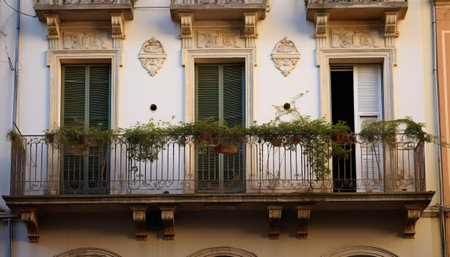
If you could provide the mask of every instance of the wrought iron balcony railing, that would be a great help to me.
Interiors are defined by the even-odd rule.
[[[34,195],[97,194],[114,195],[149,194],[238,193],[309,192],[383,192],[406,191],[421,192],[425,190],[425,180],[423,144],[417,146],[401,141],[388,147],[373,143],[358,143],[359,137],[355,135],[354,139],[344,144],[345,153],[323,161],[330,170],[330,174],[320,175],[312,169],[310,154],[306,152],[301,142],[291,148],[274,146],[269,142],[261,142],[249,140],[243,144],[236,154],[217,153],[217,147],[211,146],[201,149],[193,143],[179,144],[169,142],[151,159],[135,159],[140,147],[117,142],[107,146],[92,146],[80,153],[68,147],[58,147],[54,144],[47,143],[43,136],[24,136],[22,143],[12,148],[11,196]]]

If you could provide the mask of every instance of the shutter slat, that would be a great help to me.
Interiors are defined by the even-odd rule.
[[[243,87],[242,83],[243,79],[243,65],[227,65],[223,67],[224,75],[224,114],[224,119],[229,126],[242,125],[243,123]]]
[[[198,66],[197,91],[197,107],[198,105],[197,114],[197,119],[204,120],[213,117],[216,121],[219,117],[219,112],[218,108],[219,104],[219,93],[218,89],[219,77],[219,70],[217,65],[212,66]]]
[[[62,121],[64,125],[74,125],[76,121],[84,121],[85,117],[85,93],[86,87],[85,82],[86,70],[85,66],[63,66],[63,102],[64,100],[63,109],[63,114],[64,116]]]

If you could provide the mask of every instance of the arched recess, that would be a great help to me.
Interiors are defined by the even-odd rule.
[[[121,257],[121,256],[115,253],[108,250],[98,248],[86,247],[84,248],[79,248],[70,250],[60,254],[53,256],[56,257],[89,257],[93,256],[112,257]]]
[[[329,252],[324,255],[321,256],[323,257],[399,257],[399,256],[393,253],[381,248],[369,246],[348,246],[350,247],[346,247],[335,249]]]
[[[230,247],[211,247],[213,248],[209,248],[203,249],[195,253],[188,256],[189,257],[215,257],[219,256],[240,257],[257,257],[257,255],[251,252],[242,249]]]

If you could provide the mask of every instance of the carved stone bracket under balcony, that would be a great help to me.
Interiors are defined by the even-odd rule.
[[[297,233],[297,239],[307,239],[309,232],[309,227],[310,215],[312,207],[311,205],[301,205],[297,206],[297,216],[298,220]]]
[[[146,218],[147,214],[146,212],[148,207],[146,206],[131,206],[130,208],[133,213],[133,221],[135,222],[136,230],[136,240],[142,241],[147,239],[147,220]]]
[[[269,239],[278,239],[281,231],[281,219],[283,206],[267,206],[269,219],[269,234],[268,232]]]
[[[415,227],[416,223],[420,217],[423,207],[414,205],[405,205],[404,220],[404,224],[403,237],[406,239],[414,239],[416,231],[415,232]]]
[[[175,228],[174,230],[175,224],[175,217],[174,219],[175,213],[175,207],[160,207],[163,226],[163,236],[164,240],[174,240],[175,232]]]
[[[37,208],[25,208],[20,210],[20,215],[22,222],[26,225],[27,231],[27,236],[30,242],[38,242],[40,237],[39,232],[39,227],[38,220],[36,212],[37,212]]]

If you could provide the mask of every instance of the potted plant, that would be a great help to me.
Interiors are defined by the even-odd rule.
[[[128,152],[130,158],[136,161],[146,161],[148,160],[152,162],[158,158],[158,153],[162,150],[164,146],[169,140],[169,131],[165,127],[166,124],[161,123],[163,122],[156,123],[151,120],[149,122],[144,124],[138,123],[134,126],[130,128],[120,130],[123,134],[123,139],[127,145]]]

